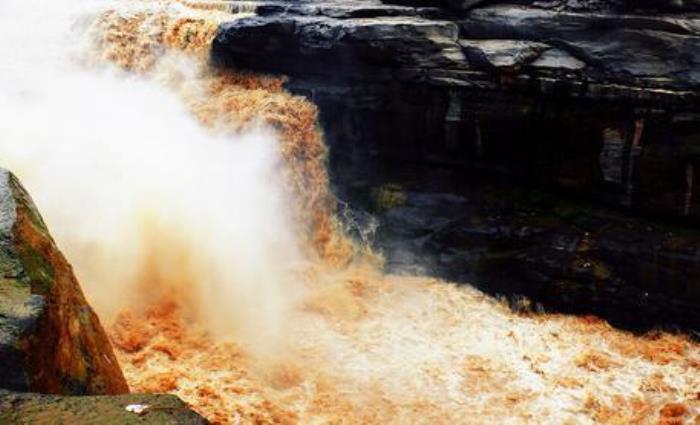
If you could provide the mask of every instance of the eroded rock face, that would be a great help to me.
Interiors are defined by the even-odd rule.
[[[14,175],[0,168],[0,267],[3,275],[0,284],[0,377],[0,387],[14,391],[72,395],[93,394],[119,394],[128,392],[128,388],[109,341],[96,315],[85,299],[71,267],[57,247],[28,194]]]

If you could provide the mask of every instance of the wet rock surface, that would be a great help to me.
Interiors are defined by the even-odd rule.
[[[0,390],[0,423],[17,424],[93,424],[97,423],[108,424],[184,424],[191,425],[208,424],[205,419],[191,410],[175,395],[136,394],[113,396],[83,396],[79,397],[16,393]]]
[[[2,270],[2,281],[0,287],[0,387],[11,390],[61,394],[116,394],[128,392],[128,387],[112,350],[111,345],[96,315],[86,301],[70,266],[53,241],[30,197],[15,177],[5,170],[0,170],[0,266]]]

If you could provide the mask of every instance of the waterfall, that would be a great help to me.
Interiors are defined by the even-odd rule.
[[[210,67],[208,48],[219,24],[255,13],[255,2],[7,0],[0,4],[0,30],[3,34],[0,77],[0,165],[16,172],[32,194],[55,239],[73,265],[86,294],[108,327],[120,363],[134,392],[174,392],[212,421],[223,423],[363,423],[562,422],[631,421],[640,415],[653,417],[666,402],[697,398],[700,348],[680,335],[635,336],[615,329],[595,318],[517,313],[475,289],[420,276],[384,275],[375,255],[348,239],[335,216],[336,209],[325,166],[326,152],[313,103],[285,92],[282,79]]]

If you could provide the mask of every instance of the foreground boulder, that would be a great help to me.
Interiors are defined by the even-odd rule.
[[[99,423],[124,425],[141,423],[191,425],[208,423],[205,419],[187,408],[186,404],[174,395],[136,394],[113,396],[57,396],[33,394],[20,394],[0,391],[0,423],[17,424],[93,424]]]
[[[0,388],[16,391],[72,395],[93,394],[119,394],[128,392],[128,387],[114,354],[109,340],[96,315],[85,299],[70,265],[58,249],[28,194],[14,175],[0,168],[0,270],[2,274],[0,285]]]

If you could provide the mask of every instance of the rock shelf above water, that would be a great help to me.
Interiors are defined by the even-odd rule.
[[[458,1],[394,1],[385,3],[370,0],[343,2],[321,0],[294,2],[257,2],[257,16],[233,21],[221,26],[213,47],[215,55],[235,65],[267,72],[280,72],[305,78],[313,74],[323,79],[384,82],[397,81],[441,86],[495,90],[523,90],[527,92],[594,99],[621,100],[669,105],[697,105],[697,90],[700,83],[700,18],[692,11],[698,7],[692,2],[685,2],[679,7],[673,7],[674,2],[652,2],[648,7],[636,8],[614,1],[542,1],[538,2]]]

